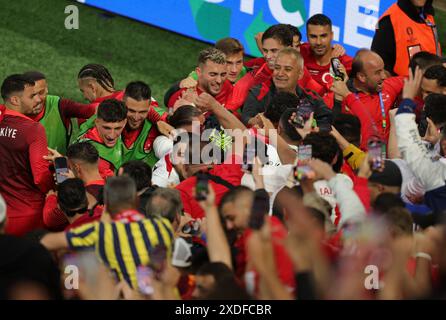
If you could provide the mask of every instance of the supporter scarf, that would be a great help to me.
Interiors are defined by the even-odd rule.
[[[126,223],[135,222],[139,221],[144,219],[144,215],[139,212],[135,210],[131,209],[132,210],[126,210],[118,214],[114,215],[113,220],[113,221]]]

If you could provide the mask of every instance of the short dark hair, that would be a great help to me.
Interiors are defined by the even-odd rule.
[[[25,77],[34,81],[35,82],[41,80],[45,80],[46,78],[46,76],[42,73],[38,71],[30,71],[23,73],[24,77]]]
[[[169,188],[156,188],[153,192],[148,200],[146,204],[146,212],[148,216],[157,216],[164,217],[172,223],[176,220],[177,216],[180,215],[183,209],[183,205],[179,191],[175,189]],[[154,203],[156,198],[162,199],[162,203],[158,202]]]
[[[13,93],[23,92],[24,91],[26,86],[34,86],[36,82],[20,74],[13,74],[4,79],[0,89],[2,98],[5,101],[10,98]]]
[[[299,104],[300,100],[296,95],[288,92],[279,92],[275,94],[271,101],[266,107],[265,111],[264,116],[274,123],[278,123],[282,115],[287,109],[292,108],[296,109]]]
[[[303,39],[302,38],[302,35],[300,31],[296,26],[289,24],[287,25],[293,36],[294,38],[294,36],[298,36],[299,40]]]
[[[332,28],[332,23],[331,19],[327,16],[323,14],[315,14],[307,20],[306,27],[308,28],[309,25],[327,26],[331,26],[329,27]]]
[[[148,164],[140,160],[132,160],[125,163],[121,166],[123,169],[123,174],[127,175],[134,180],[138,192],[143,189],[151,186],[152,170]]]
[[[99,85],[104,89],[108,91],[114,90],[114,81],[110,73],[106,67],[102,65],[98,64],[88,64],[81,68],[78,74],[78,79],[92,78],[92,79],[96,80]]]
[[[414,222],[411,214],[405,207],[397,206],[392,208],[391,208],[386,212],[384,214],[384,218],[387,222],[398,235],[413,235],[413,224]]]
[[[125,209],[135,208],[136,205],[137,193],[135,182],[130,177],[126,176],[121,176],[117,177],[115,176],[107,179],[104,189],[104,203],[106,207],[108,212],[113,215],[118,214],[120,210]]]
[[[91,143],[87,142],[79,142],[68,146],[66,154],[67,158],[71,160],[80,160],[88,163],[89,164],[94,164],[98,163],[99,158],[99,154],[97,150]]]
[[[133,81],[126,85],[124,96],[129,97],[137,101],[140,101],[147,100],[151,99],[151,90],[148,84],[145,83],[141,81]]]
[[[334,118],[333,125],[336,129],[346,140],[354,145],[359,146],[361,138],[361,124],[359,118],[353,115],[340,113]]]
[[[114,99],[107,99],[100,103],[97,110],[97,118],[105,121],[106,122],[119,122],[125,120],[127,117],[127,108],[124,102]]]
[[[184,105],[176,109],[174,113],[170,116],[168,120],[170,125],[171,125],[175,128],[179,128],[180,126],[189,125],[192,123],[192,118],[200,116],[202,113],[199,109],[191,105]]]
[[[287,24],[277,24],[268,28],[264,33],[262,37],[262,43],[266,40],[271,38],[276,40],[284,46],[287,47],[292,46],[293,42],[293,34]]]
[[[217,284],[219,282],[218,280],[222,278],[230,277],[234,277],[234,275],[232,271],[225,263],[219,262],[208,262],[201,266],[195,275],[199,275],[203,276],[208,275],[212,275],[215,279]]]
[[[413,73],[414,73],[417,66],[422,70],[424,71],[430,67],[434,65],[441,65],[442,61],[440,57],[432,53],[424,51],[422,51],[415,54],[410,61],[409,66]]]
[[[297,131],[296,128],[288,121],[293,113],[296,112],[296,108],[287,108],[283,113],[280,118],[279,123],[280,126],[284,135],[290,140],[294,142],[298,142],[303,140],[301,136]]]
[[[437,80],[438,85],[442,87],[446,87],[446,68],[442,65],[434,65],[430,67],[425,71],[424,76],[426,79],[433,80]]]
[[[233,202],[238,199],[241,195],[246,194],[244,193],[248,194],[254,198],[254,191],[247,187],[242,185],[234,187],[224,194],[219,204],[219,209],[220,213],[223,206],[227,203]]]
[[[340,149],[336,140],[331,134],[323,132],[312,132],[306,136],[303,140],[303,145],[312,145],[312,157],[323,161],[331,165],[336,156],[340,156]]]
[[[60,209],[68,216],[71,217],[80,212],[72,212],[81,209],[85,209],[85,213],[88,208],[88,203],[85,186],[82,180],[77,178],[71,178],[67,179],[58,185],[58,194],[57,198]]]
[[[244,52],[244,48],[240,41],[234,38],[228,37],[220,40],[215,44],[215,48],[223,52],[227,57],[242,52]]]
[[[373,209],[376,214],[384,214],[391,209],[396,207],[405,208],[405,205],[403,201],[398,195],[391,193],[386,192],[386,193],[380,193],[372,204]]]
[[[446,122],[446,95],[434,93],[427,95],[425,102],[425,110],[426,116],[432,120],[436,125],[443,124]]]

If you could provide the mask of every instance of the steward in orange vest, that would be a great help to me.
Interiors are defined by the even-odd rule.
[[[423,7],[416,7],[413,3],[414,0],[400,0],[394,4],[383,14],[378,23],[371,49],[377,53],[383,58],[385,65],[385,69],[394,75],[407,76],[408,72],[409,61],[417,52],[426,51],[441,56],[441,50],[434,18],[434,9],[432,5],[433,0],[426,0]]]

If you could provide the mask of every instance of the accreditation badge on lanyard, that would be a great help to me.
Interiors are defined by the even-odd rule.
[[[420,13],[420,17],[424,22],[424,23],[432,29],[434,36],[435,45],[436,49],[436,54],[437,56],[441,56],[439,41],[438,36],[438,32],[436,24],[430,21],[425,17],[423,12]]]
[[[382,92],[379,92],[379,97],[380,107],[382,119],[382,124],[383,134],[384,136],[387,127],[387,123],[385,106],[383,101]],[[381,139],[381,154],[384,160],[385,159],[387,155],[386,153],[386,149],[387,151],[385,140],[383,136]]]

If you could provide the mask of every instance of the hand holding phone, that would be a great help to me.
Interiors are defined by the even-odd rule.
[[[195,199],[198,201],[202,201],[206,200],[209,193],[208,178],[205,174],[201,173],[200,172],[197,176],[197,180],[195,190]]]
[[[268,215],[270,205],[269,201],[269,197],[267,193],[263,189],[263,192],[258,190],[255,194],[252,207],[251,212],[249,223],[249,227],[255,230],[261,229],[264,223],[265,216]]]
[[[68,179],[68,176],[67,176],[69,172],[67,160],[65,157],[56,157],[54,160],[54,164],[56,175],[56,183],[59,184]]]
[[[340,58],[333,58],[331,59],[330,68],[330,73],[335,80],[345,81],[344,80],[345,76],[340,70],[341,65],[342,65],[340,60],[338,59]]]
[[[312,179],[315,177],[315,172],[308,165],[308,161],[310,161],[312,157],[312,147],[313,146],[309,145],[298,146],[298,162],[294,170],[294,174],[296,181],[300,181],[307,178]]]
[[[371,137],[368,142],[368,151],[369,157],[371,164],[371,169],[377,171],[381,171],[384,167],[384,162],[386,155],[386,146],[384,142],[380,139],[376,137]]]
[[[256,155],[255,140],[251,138],[249,142],[246,145],[244,150],[243,157],[242,169],[248,172],[252,172],[253,168],[254,159]]]
[[[153,270],[149,267],[145,266],[138,266],[137,269],[137,280],[139,289],[142,294],[147,295],[151,295],[154,293],[153,282],[154,274]]]

